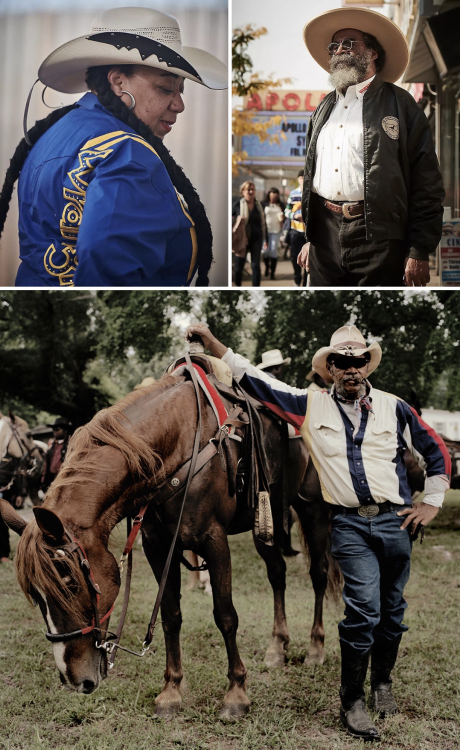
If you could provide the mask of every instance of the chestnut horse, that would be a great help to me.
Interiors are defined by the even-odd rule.
[[[43,506],[34,508],[35,520],[26,524],[9,509],[7,523],[22,535],[18,543],[16,563],[19,582],[28,599],[37,602],[53,639],[54,656],[63,683],[83,693],[91,693],[107,675],[106,653],[96,642],[105,636],[109,613],[121,587],[118,563],[107,547],[111,531],[123,518],[133,514],[150,499],[142,530],[144,550],[156,578],[160,581],[180,512],[182,492],[160,505],[155,503],[155,492],[173,477],[192,454],[197,422],[197,397],[192,383],[182,375],[167,375],[153,385],[128,395],[119,403],[98,413],[90,423],[78,429],[71,439],[66,459],[59,475],[49,489]],[[223,718],[236,718],[245,714],[250,702],[246,694],[246,669],[240,657],[236,640],[238,617],[232,602],[231,563],[227,535],[253,529],[254,515],[237,495],[230,495],[228,475],[223,471],[217,454],[193,477],[180,524],[177,548],[193,550],[207,561],[213,593],[215,622],[223,636],[227,650],[229,686],[221,712]],[[173,557],[160,609],[166,648],[165,686],[155,700],[157,716],[174,713],[181,707],[181,685],[183,676],[179,638],[181,626],[180,595],[180,560]],[[283,662],[289,637],[284,610],[285,564],[277,545],[268,546],[256,539],[256,547],[266,564],[274,595],[275,622],[267,659],[273,663]],[[304,526],[321,503],[314,502],[320,486],[308,469],[308,454],[299,439],[290,452],[289,491],[310,545],[313,530]],[[261,413],[266,432],[264,446],[267,458],[276,535],[280,533],[282,514],[282,473],[280,455],[280,421],[271,415]],[[218,424],[213,410],[200,388],[201,420],[201,449],[217,434]],[[97,609],[101,619],[100,634],[94,632],[94,594],[82,569],[82,549],[91,566],[93,580],[100,588]],[[320,587],[327,578],[327,517],[322,540]],[[230,440],[228,468],[236,466],[241,444]],[[311,647],[320,661],[323,633],[320,626]],[[222,396],[229,412],[233,406],[232,396]],[[75,632],[78,636],[59,640],[59,635]]]

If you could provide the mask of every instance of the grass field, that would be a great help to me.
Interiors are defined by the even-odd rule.
[[[60,684],[51,649],[44,636],[44,623],[38,611],[30,608],[16,582],[13,565],[0,564],[1,609],[0,616],[1,695],[0,700],[0,748],[7,750],[40,750],[72,748],[76,750],[266,750],[338,750],[362,747],[362,743],[347,736],[338,719],[339,668],[337,626],[342,614],[342,602],[325,604],[326,658],[323,666],[307,667],[303,662],[308,647],[313,607],[313,593],[303,556],[288,559],[287,613],[291,636],[286,667],[268,672],[263,659],[272,628],[272,598],[263,563],[257,555],[248,534],[231,539],[235,607],[239,615],[239,647],[249,673],[248,694],[252,702],[249,715],[238,723],[224,723],[218,719],[218,710],[227,688],[227,665],[223,641],[213,621],[211,598],[202,592],[184,592],[182,644],[186,686],[182,713],[168,722],[153,717],[154,699],[163,687],[164,651],[161,628],[156,631],[156,654],[141,659],[119,652],[114,670],[98,691],[88,696],[67,692]],[[409,604],[405,621],[411,630],[404,636],[395,672],[395,693],[402,713],[378,723],[383,732],[382,749],[449,750],[460,747],[460,650],[459,627],[460,569],[460,491],[450,491],[444,508],[427,531],[424,544],[414,546],[412,574],[405,594]],[[140,547],[135,549],[133,588],[123,644],[138,649],[147,625],[157,588]],[[114,537],[112,546],[119,555],[123,542],[121,530]]]

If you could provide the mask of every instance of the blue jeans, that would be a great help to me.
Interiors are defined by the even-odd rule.
[[[344,578],[343,598],[345,603],[345,618],[339,624],[340,640],[348,644],[354,649],[364,654],[373,646],[374,636],[392,641],[409,628],[402,623],[407,604],[403,596],[405,586],[409,578],[412,543],[407,529],[401,531],[399,527],[405,518],[396,516],[396,509],[372,518],[364,518],[358,515],[345,515],[340,513],[332,518],[332,552],[338,563]]]
[[[272,258],[277,259],[277,251],[281,234],[281,230],[279,233],[268,233],[267,242],[267,248],[263,251],[263,255],[264,259]]]

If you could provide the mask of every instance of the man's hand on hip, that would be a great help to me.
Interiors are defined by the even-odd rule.
[[[420,286],[425,287],[430,280],[429,262],[415,259],[413,258],[407,258],[405,265],[405,286]]]
[[[437,507],[420,502],[421,503],[415,503],[412,508],[406,508],[397,512],[397,516],[406,516],[403,523],[400,527],[401,530],[405,529],[412,522],[411,531],[414,534],[419,522],[423,526],[425,526],[434,519],[440,509]]]
[[[303,268],[309,273],[309,255],[310,243],[306,243],[302,248],[302,249],[298,255],[297,260],[297,264]]]

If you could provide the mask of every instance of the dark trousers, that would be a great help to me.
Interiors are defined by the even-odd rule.
[[[402,594],[409,578],[412,543],[407,529],[400,530],[402,520],[394,510],[371,518],[364,518],[358,515],[335,515],[332,519],[332,553],[337,561],[344,579],[343,597],[345,605],[345,618],[339,624],[340,640],[355,650],[364,654],[371,648],[376,637],[392,642],[408,629],[402,622],[407,605]]]
[[[290,237],[291,260],[293,268],[294,274],[294,280],[296,285],[299,286],[301,285],[301,275],[302,269],[297,263],[297,257],[306,241],[304,233],[295,230],[291,230]]]
[[[404,286],[404,271],[405,259],[410,250],[409,243],[403,240],[386,240],[380,241],[366,240],[364,216],[349,220],[342,215],[334,212],[324,206],[324,199],[311,192],[311,218],[309,226],[308,235],[311,242],[309,256],[309,286],[373,286],[377,287],[390,286]]]
[[[254,246],[249,246],[247,252],[251,252],[252,286],[260,286],[261,278],[260,260],[262,244],[258,243]],[[242,286],[242,278],[244,266],[246,261],[246,257],[241,257],[235,256],[234,261],[234,281],[236,286]]]

